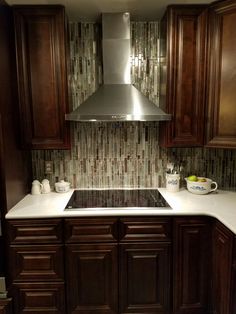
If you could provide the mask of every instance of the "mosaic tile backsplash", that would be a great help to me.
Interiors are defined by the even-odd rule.
[[[42,150],[32,151],[33,176],[40,180],[47,177],[52,185],[61,178],[70,181],[73,187],[82,188],[154,187],[165,186],[165,173],[168,162],[183,162],[184,166],[182,175],[182,179],[191,174],[208,177],[218,182],[220,188],[225,189],[236,190],[236,150],[210,149],[193,148],[189,149],[161,149],[158,144],[158,133],[159,123],[153,122],[112,122],[86,123],[71,123],[72,133],[72,147],[71,151],[61,150]],[[101,40],[101,30],[99,24],[89,23],[70,23],[70,75],[69,80],[71,88],[71,106],[75,108],[98,88],[102,81]],[[158,27],[158,22],[131,22],[132,47],[131,66],[132,83],[152,101],[158,105],[159,98]],[[45,161],[53,161],[53,174],[44,175]]]

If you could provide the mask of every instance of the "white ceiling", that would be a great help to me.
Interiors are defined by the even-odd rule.
[[[160,19],[167,5],[172,4],[184,4],[195,3],[199,4],[212,2],[212,0],[6,0],[8,4],[12,5],[15,4],[61,4],[65,6],[68,15],[70,20],[75,21],[96,21],[100,16],[102,12],[122,12],[127,11],[131,13],[131,20],[140,20],[138,21],[155,20]]]

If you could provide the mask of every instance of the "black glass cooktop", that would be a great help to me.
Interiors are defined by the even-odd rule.
[[[161,195],[158,190],[144,189],[121,189],[117,190],[75,190],[66,206],[65,210],[89,209],[102,208],[106,209],[119,208],[159,208],[161,209],[166,208],[170,209],[169,205]]]

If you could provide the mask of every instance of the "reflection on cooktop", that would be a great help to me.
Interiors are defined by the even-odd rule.
[[[96,208],[148,208],[152,207],[159,208],[170,208],[169,204],[165,200],[159,192],[158,190],[140,189],[120,189],[118,190],[75,190],[66,206],[65,210],[70,210]]]

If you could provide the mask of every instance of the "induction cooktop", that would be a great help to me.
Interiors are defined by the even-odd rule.
[[[132,209],[130,208],[139,209],[148,209],[152,208],[161,209],[172,209],[169,205],[165,200],[158,190],[154,189],[111,189],[107,190],[75,190],[66,206],[65,210],[71,210],[94,209],[123,209]]]

